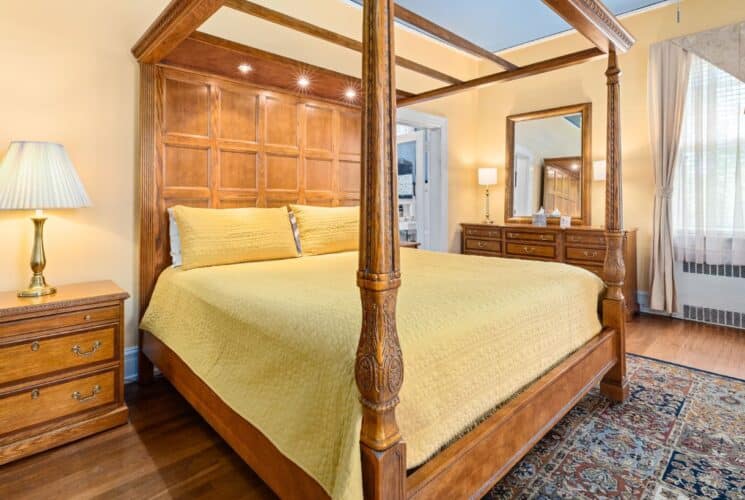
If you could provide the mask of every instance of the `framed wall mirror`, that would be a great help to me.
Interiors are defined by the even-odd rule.
[[[550,216],[555,212],[572,216],[572,225],[591,225],[591,194],[591,102],[508,116],[506,130],[506,173],[505,202],[505,223],[531,223],[533,214],[544,208],[549,223],[559,223],[559,217]]]

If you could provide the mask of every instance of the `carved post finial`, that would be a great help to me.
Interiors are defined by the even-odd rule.
[[[395,418],[395,408],[399,401],[398,396],[403,380],[403,362],[396,326],[396,305],[398,288],[400,284],[397,171],[395,126],[396,122],[394,60],[394,0],[365,0],[363,11],[363,80],[361,203],[358,285],[360,289],[363,319],[355,364],[355,376],[363,409],[361,445],[364,494],[366,498],[404,499],[406,452]]]

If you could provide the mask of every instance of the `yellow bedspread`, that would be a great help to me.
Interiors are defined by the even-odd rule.
[[[168,268],[160,277],[141,325],[175,351],[228,405],[258,428],[287,456],[318,481],[335,498],[362,498],[359,446],[361,411],[353,372],[356,347],[361,324],[361,306],[355,280],[357,252],[345,253],[188,270]],[[396,319],[406,368],[397,416],[406,445],[408,467],[420,465],[455,436],[600,332],[596,303],[604,285],[596,276],[582,269],[561,264],[439,253],[402,249],[402,280]]]

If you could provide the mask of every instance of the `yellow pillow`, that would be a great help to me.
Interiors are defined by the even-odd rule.
[[[302,254],[307,255],[316,255],[340,252],[344,251],[357,250],[359,241],[359,207],[321,207],[301,205],[290,205],[290,210],[294,213],[299,231]]]
[[[173,210],[180,236],[183,267],[186,270],[201,267],[255,261],[299,257],[287,211],[284,207],[276,208],[205,209],[177,206]]]

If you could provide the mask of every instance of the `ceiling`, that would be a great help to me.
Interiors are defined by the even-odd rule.
[[[540,0],[395,0],[398,4],[493,52],[497,52],[519,45],[569,30],[570,26]],[[604,4],[616,15],[624,14],[662,2],[666,0],[604,0]],[[362,0],[352,0],[360,5]]]

